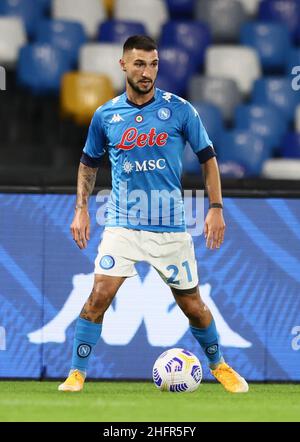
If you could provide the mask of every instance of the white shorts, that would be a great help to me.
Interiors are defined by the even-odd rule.
[[[134,264],[141,261],[146,261],[156,269],[162,278],[169,286],[183,290],[192,288],[198,285],[197,264],[195,258],[194,247],[191,235],[186,232],[154,232],[142,230],[136,230],[119,227],[107,227],[104,231],[102,240],[98,249],[98,254],[95,261],[95,274],[101,274],[115,276],[131,277],[137,275]]]

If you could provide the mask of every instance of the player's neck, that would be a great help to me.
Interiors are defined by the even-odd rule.
[[[155,91],[154,87],[153,89],[146,94],[140,94],[135,91],[131,88],[127,86],[126,91],[127,97],[129,101],[137,105],[142,105],[146,103],[151,100],[154,97]]]

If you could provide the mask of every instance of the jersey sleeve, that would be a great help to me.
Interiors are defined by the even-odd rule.
[[[106,138],[101,110],[102,109],[97,109],[97,111],[95,112],[89,127],[88,134],[86,141],[80,161],[84,164],[89,167],[99,167],[101,159],[105,152],[106,144]]]
[[[186,141],[188,141],[196,155],[198,156],[200,163],[204,163],[211,158],[216,156],[213,144],[209,137],[198,113],[196,109],[188,102],[187,102],[185,106],[185,118],[183,128],[183,130]]]

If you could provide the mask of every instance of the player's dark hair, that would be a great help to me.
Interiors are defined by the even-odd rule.
[[[145,50],[143,51],[148,51],[157,50],[157,45],[155,41],[150,37],[142,35],[135,35],[130,37],[125,41],[125,42],[123,46],[123,53],[129,50],[138,49]]]

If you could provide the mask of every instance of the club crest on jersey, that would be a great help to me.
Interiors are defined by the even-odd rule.
[[[159,119],[164,121],[169,119],[171,116],[171,110],[169,108],[165,107],[158,109],[157,115]]]
[[[129,127],[123,134],[120,143],[116,147],[119,149],[130,150],[137,146],[141,148],[147,146],[147,145],[151,147],[156,146],[162,147],[167,143],[168,135],[166,132],[161,132],[157,134],[155,128],[152,127],[148,133],[139,133],[135,127]]]
[[[135,121],[138,123],[141,123],[143,120],[143,116],[142,115],[138,115],[135,117]]]

